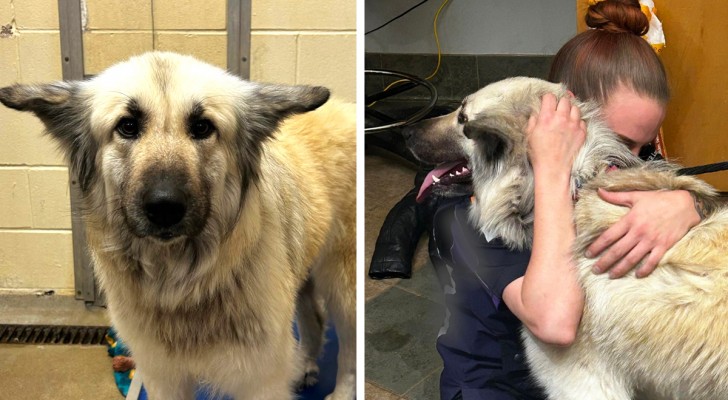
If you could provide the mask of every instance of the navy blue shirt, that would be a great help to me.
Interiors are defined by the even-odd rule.
[[[466,196],[438,209],[435,216],[431,240],[434,241],[433,261],[440,277],[445,294],[447,310],[446,320],[437,339],[437,348],[444,362],[440,385],[441,399],[446,400],[456,399],[479,400],[545,399],[544,395],[530,377],[525,361],[520,337],[521,323],[502,301],[503,291],[507,285],[524,275],[530,258],[530,251],[515,251],[507,248],[500,239],[488,240],[468,222],[467,212],[470,201]]]

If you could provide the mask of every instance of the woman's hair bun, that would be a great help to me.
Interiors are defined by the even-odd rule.
[[[649,22],[646,15],[642,11],[638,0],[603,0],[589,6],[585,19],[587,24],[590,28],[601,29],[609,32],[618,33],[631,33],[640,36],[645,35],[649,28]]]

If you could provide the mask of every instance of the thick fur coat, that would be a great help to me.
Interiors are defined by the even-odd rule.
[[[68,156],[73,173],[79,177],[87,237],[99,282],[107,296],[111,320],[131,350],[151,399],[191,399],[199,381],[238,399],[290,399],[297,384],[313,384],[318,370],[315,361],[321,350],[327,311],[336,326],[339,342],[337,387],[328,399],[353,399],[355,391],[355,193],[355,111],[352,105],[329,100],[329,91],[320,87],[273,85],[248,82],[192,58],[169,53],[149,53],[114,66],[89,81],[15,86],[0,89],[0,100],[8,107],[35,113]],[[295,314],[302,338],[299,346],[291,333]]]
[[[655,272],[643,280],[630,276],[615,280],[591,272],[595,260],[584,257],[585,249],[596,237],[626,214],[627,209],[604,202],[595,192],[601,187],[614,191],[684,189],[716,207],[714,189],[693,177],[677,176],[675,167],[665,163],[641,163],[604,124],[595,105],[574,100],[587,124],[587,140],[573,164],[572,178],[577,236],[575,254],[580,280],[585,292],[585,308],[575,343],[568,348],[551,346],[540,342],[525,329],[523,335],[529,364],[535,379],[545,388],[551,400],[624,400],[636,398],[663,399],[722,399],[728,390],[728,325],[723,320],[727,317],[728,283],[728,210],[720,208],[694,228],[664,256]],[[514,249],[529,248],[532,242],[534,190],[525,131],[529,116],[539,109],[541,96],[549,92],[561,98],[565,93],[563,86],[532,78],[511,78],[488,86],[466,98],[459,109],[449,115],[421,123],[409,136],[410,147],[417,156],[428,162],[450,161],[444,154],[467,157],[471,169],[476,200],[471,210],[471,221],[486,235],[498,236]],[[438,143],[438,154],[427,151],[432,143]],[[606,173],[609,165],[616,165],[620,170]]]
[[[724,399],[728,384],[728,324],[724,321],[728,311],[726,304],[728,287],[728,209],[720,208],[694,228],[664,255],[656,270],[646,278],[638,279],[632,273],[620,279],[610,279],[605,275],[596,275],[591,272],[594,261],[583,256],[586,249],[596,237],[626,214],[627,209],[604,202],[595,192],[600,187],[613,191],[678,189],[690,190],[710,202],[712,190],[707,184],[692,177],[677,177],[672,167],[648,166],[602,174],[585,185],[575,208],[575,217],[577,229],[576,257],[580,279],[586,294],[584,312],[575,343],[570,348],[559,348],[541,343],[525,331],[524,336],[529,363],[535,376],[548,390],[550,399],[593,399],[602,400],[653,399]]]

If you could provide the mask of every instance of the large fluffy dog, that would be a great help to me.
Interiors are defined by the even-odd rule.
[[[594,260],[584,257],[585,248],[600,234],[627,212],[625,208],[605,203],[596,194],[596,188],[603,187],[613,191],[676,189],[688,189],[707,202],[716,203],[712,188],[697,179],[677,176],[670,164],[641,164],[601,121],[595,105],[576,101],[588,126],[587,140],[574,162],[572,176],[572,190],[579,199],[575,206],[577,241],[575,251],[580,279],[586,294],[586,303],[576,342],[568,348],[553,347],[540,342],[527,331],[523,334],[529,363],[536,378],[547,390],[550,399],[559,400],[656,398],[679,399],[725,399],[728,387],[728,262],[728,209],[719,209],[692,230],[663,257],[656,271],[643,280],[630,276],[615,280],[590,272]],[[499,236],[513,248],[529,248],[532,240],[533,204],[533,177],[528,160],[525,130],[529,116],[539,109],[541,97],[550,91],[560,97],[566,92],[562,86],[531,78],[512,78],[488,86],[466,98],[459,109],[449,115],[422,123],[411,130],[410,147],[417,156],[429,162],[442,162],[459,155],[468,158],[477,202],[471,208],[471,220],[485,232]],[[620,170],[606,173],[609,163],[619,166]]]
[[[10,108],[36,113],[68,156],[72,170],[78,176],[83,199],[87,237],[100,283],[107,295],[111,318],[124,340],[128,342],[152,399],[192,399],[195,385],[201,381],[238,399],[291,399],[295,383],[312,383],[317,372],[315,361],[321,348],[326,317],[318,299],[322,299],[337,329],[340,344],[336,390],[328,398],[352,400],[355,388],[355,108],[330,100],[326,88],[259,84],[244,81],[192,58],[169,53],[149,53],[116,65],[89,81],[15,86],[0,89],[0,101]],[[301,338],[300,351],[292,334],[292,322],[297,311]]]

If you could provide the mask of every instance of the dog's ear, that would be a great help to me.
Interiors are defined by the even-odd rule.
[[[507,153],[512,146],[511,140],[503,133],[483,122],[483,119],[478,118],[466,123],[463,128],[464,135],[476,143],[476,147],[485,156],[487,160],[493,160],[498,159]]]
[[[281,121],[289,116],[315,110],[329,100],[330,91],[323,87],[312,86],[251,83],[253,90],[245,92],[244,106],[240,108],[240,119],[243,127],[255,137],[262,140],[273,135]]]
[[[308,112],[316,109],[322,105],[329,99],[330,93],[327,88],[318,86],[267,84],[256,84],[255,93],[256,99],[261,112],[268,114],[269,118],[280,120],[290,115]]]
[[[60,143],[60,147],[69,158],[72,170],[77,174],[82,191],[86,191],[93,177],[95,155],[98,147],[89,132],[88,114],[89,110],[85,103],[79,99],[77,94],[79,90],[79,82],[57,82],[49,84],[29,85],[16,84],[8,87],[0,88],[0,101],[7,107],[21,111],[33,112],[45,125],[47,133]]]
[[[329,98],[329,90],[323,87],[306,86],[302,85],[297,86],[276,84],[268,84],[248,82],[245,90],[241,95],[241,103],[238,108],[238,118],[242,134],[237,135],[237,164],[241,170],[243,193],[251,182],[255,181],[259,175],[259,165],[262,148],[262,142],[272,137],[283,119],[294,114],[299,114],[315,110],[326,102]]]
[[[7,107],[21,111],[29,111],[34,113],[44,121],[52,117],[57,109],[68,101],[72,95],[74,84],[67,82],[55,82],[55,83],[39,85],[28,85],[16,84],[8,87],[0,88],[0,101]]]
[[[68,116],[69,107],[74,93],[76,90],[76,85],[71,82],[57,82],[53,83],[38,85],[27,85],[17,84],[8,87],[0,88],[0,101],[7,107],[21,111],[26,111],[31,112],[38,116],[46,126],[50,134],[63,142],[62,132],[64,123],[63,118]]]

